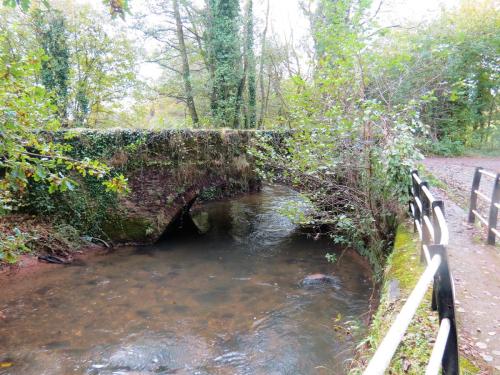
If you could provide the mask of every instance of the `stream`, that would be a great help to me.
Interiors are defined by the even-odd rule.
[[[347,360],[354,355],[355,347],[366,332],[365,322],[372,290],[370,268],[356,252],[333,247],[327,239],[315,240],[297,232],[294,224],[282,214],[281,210],[291,204],[305,204],[297,193],[281,186],[265,186],[261,192],[227,200],[203,204],[194,209],[193,219],[205,233],[184,235],[151,246],[119,248],[108,254],[92,256],[76,265],[56,267],[21,278],[0,281],[0,351],[0,375],[60,375],[231,374],[293,375],[304,374],[344,374]],[[301,282],[306,276],[319,273],[331,276],[328,283],[305,285]],[[336,264],[326,262],[326,252],[337,254]]]

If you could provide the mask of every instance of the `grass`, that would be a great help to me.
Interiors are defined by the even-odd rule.
[[[500,157],[500,145],[497,145],[490,148],[469,148],[465,150],[464,154],[465,156],[476,157]]]
[[[431,172],[427,170],[423,164],[417,164],[417,169],[419,173],[419,175],[423,176],[425,181],[429,183],[430,187],[436,187],[443,190],[447,191],[447,185],[442,181],[438,178],[434,176]]]
[[[418,164],[417,167],[419,174],[423,179],[423,180],[428,182],[431,189],[435,187],[445,192],[448,196],[453,201],[463,208],[468,206],[468,202],[449,186],[444,182],[440,179],[432,174],[423,164]]]
[[[403,305],[406,299],[417,282],[424,269],[420,262],[420,249],[417,239],[408,226],[400,225],[397,232],[393,251],[387,260],[381,292],[380,304],[373,318],[368,337],[359,346],[360,350],[350,370],[350,375],[361,374],[363,370]],[[436,313],[431,310],[431,292],[429,291],[424,299],[407,331],[403,340],[393,358],[387,373],[392,374],[424,374],[431,353],[434,340],[437,334],[438,326],[438,318]],[[462,375],[471,375],[478,374],[479,370],[465,358],[461,358]],[[390,295],[390,289],[393,284],[399,285],[400,296],[396,298]]]

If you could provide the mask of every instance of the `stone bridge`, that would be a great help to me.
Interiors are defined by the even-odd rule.
[[[171,130],[159,131],[114,129],[103,131],[81,130],[73,143],[75,156],[96,158],[105,162],[124,174],[129,180],[130,194],[119,198],[118,204],[109,212],[102,228],[111,241],[121,243],[149,243],[158,240],[173,221],[189,208],[196,198],[212,199],[260,189],[260,181],[255,171],[254,161],[247,151],[258,134],[266,134],[276,138],[280,143],[284,134],[256,131],[216,130]]]

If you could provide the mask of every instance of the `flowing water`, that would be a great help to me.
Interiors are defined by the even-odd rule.
[[[196,210],[195,219],[207,232],[199,236],[193,234],[147,247],[121,248],[109,254],[91,257],[78,266],[63,266],[34,274],[21,280],[10,279],[0,285],[0,374],[24,375],[199,374],[343,374],[346,360],[353,355],[357,341],[363,336],[365,327],[363,322],[372,290],[369,271],[364,261],[352,251],[346,251],[334,265],[325,261],[326,252],[341,253],[324,240],[314,240],[295,233],[295,226],[280,213],[280,209],[300,199],[296,193],[281,187],[265,187],[262,192],[230,200],[206,204]],[[332,282],[309,286],[301,283],[305,276],[316,273],[329,274]]]

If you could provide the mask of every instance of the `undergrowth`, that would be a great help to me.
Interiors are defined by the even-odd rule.
[[[20,255],[31,252],[28,242],[31,238],[28,233],[23,232],[17,228],[14,228],[12,233],[8,234],[4,233],[0,233],[0,263],[6,263],[11,264],[15,263]]]

